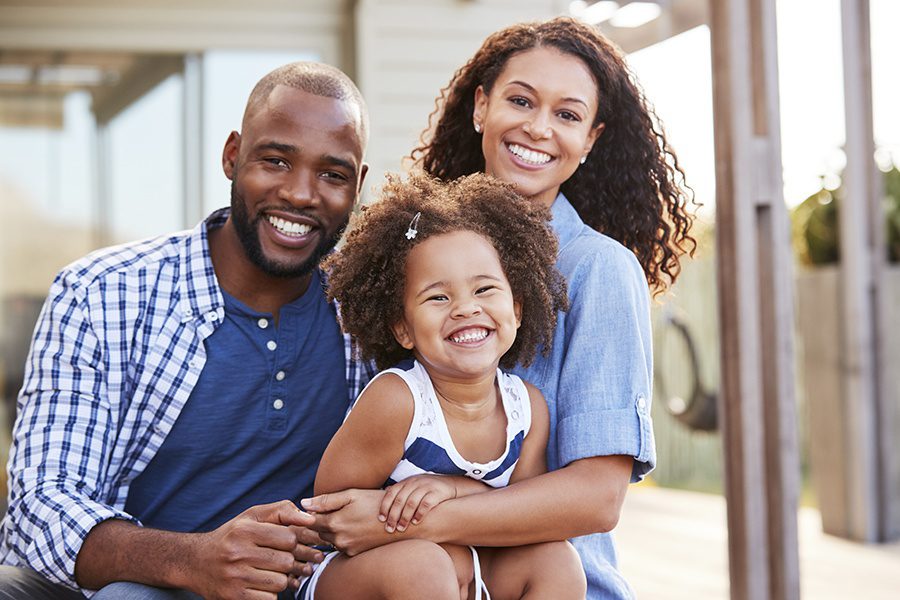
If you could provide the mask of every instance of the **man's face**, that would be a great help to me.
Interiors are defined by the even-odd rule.
[[[232,133],[225,145],[223,167],[232,184],[231,195],[231,218],[245,252],[252,263],[266,274],[281,277],[301,277],[314,269],[323,255],[334,247],[346,225],[361,188],[367,168],[362,162],[363,142],[359,129],[358,107],[354,103],[316,95],[286,86],[277,86],[268,97],[250,112],[244,121],[242,134]]]

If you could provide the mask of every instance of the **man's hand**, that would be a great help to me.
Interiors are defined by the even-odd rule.
[[[306,510],[315,513],[315,522],[308,527],[318,532],[321,537],[349,556],[402,539],[414,537],[409,529],[404,533],[388,533],[378,517],[385,491],[352,489],[345,491],[321,495],[310,499],[304,499],[301,503]]]
[[[290,584],[296,590],[298,576],[311,574],[311,568],[306,562],[320,562],[323,554],[308,545],[322,543],[318,535],[306,527],[314,522],[312,516],[301,512],[289,500],[276,503],[252,507],[212,532],[204,534],[198,548],[196,569],[197,585],[191,587],[206,599],[257,598],[273,599]]]
[[[433,475],[417,475],[399,482],[387,488],[381,504],[378,519],[385,523],[385,530],[390,533],[396,530],[401,532],[405,531],[409,524],[417,525],[433,507],[442,502],[457,497],[457,488],[452,477]]]
[[[297,577],[312,572],[308,562],[321,562],[323,554],[308,545],[324,543],[317,533],[307,528],[315,522],[315,516],[300,511],[292,502],[284,501],[250,508],[213,531],[206,533],[179,533],[148,529],[120,520],[108,520],[94,527],[85,540],[76,562],[76,577],[80,587],[98,589],[114,581],[130,581],[155,586],[190,590],[210,600],[253,599],[275,600],[278,593],[288,586],[297,587]]]

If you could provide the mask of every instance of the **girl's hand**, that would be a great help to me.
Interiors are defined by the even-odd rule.
[[[409,524],[417,525],[433,507],[442,502],[457,497],[458,491],[453,477],[433,475],[417,475],[404,480],[393,485],[386,489],[381,505],[378,518],[385,523],[385,530],[390,533],[396,530],[400,532],[405,531]]]

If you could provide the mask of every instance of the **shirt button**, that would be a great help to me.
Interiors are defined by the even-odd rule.
[[[277,343],[273,340],[269,340],[266,345],[269,350],[271,351],[275,351],[277,347]]]
[[[276,380],[280,381],[284,380],[285,376],[285,372],[283,371],[278,371],[275,376]]]
[[[280,410],[283,408],[284,404],[283,400],[279,399],[276,399],[273,403],[273,408],[276,410]]]
[[[644,397],[643,396],[639,396],[637,401],[637,405],[639,409],[644,410],[646,407],[646,402]]]
[[[257,323],[260,328],[263,329],[267,328],[269,323],[267,319],[265,318],[260,318]]]
[[[217,321],[219,317],[218,318],[218,313],[214,311],[210,311],[212,312],[207,313],[207,318],[212,321]]]

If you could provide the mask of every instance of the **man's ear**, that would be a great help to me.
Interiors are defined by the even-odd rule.
[[[392,331],[397,342],[404,348],[408,350],[412,350],[414,346],[413,342],[405,322],[406,321],[402,320],[392,325]]]
[[[361,196],[363,188],[364,183],[370,166],[366,163],[362,163],[360,170],[360,176],[357,190],[357,194],[356,203],[359,203]]]
[[[232,131],[229,135],[223,148],[222,161],[223,170],[226,176],[229,180],[233,180],[235,174],[237,161],[240,149],[241,135],[236,131]]]

